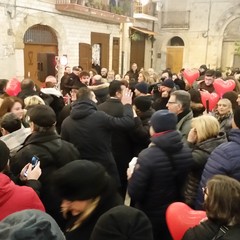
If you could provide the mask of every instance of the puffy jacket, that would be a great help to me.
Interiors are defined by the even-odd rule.
[[[239,159],[240,155],[240,129],[232,129],[229,133],[228,138],[229,142],[224,143],[217,147],[212,153],[209,157],[209,158],[205,166],[201,179],[200,186],[198,190],[198,194],[196,202],[196,208],[198,209],[202,209],[203,199],[203,195],[201,189],[202,187],[206,186],[207,181],[212,177],[217,174],[226,175],[235,179],[240,180],[240,163]]]
[[[140,153],[132,176],[129,180],[128,191],[130,196],[139,208],[145,212],[151,221],[155,232],[161,227],[165,224],[165,212],[169,204],[175,201],[180,201],[179,194],[180,190],[183,186],[187,174],[191,167],[192,159],[191,149],[183,144],[181,134],[177,131],[171,131],[158,134],[151,138],[151,142],[149,148],[145,149]]]
[[[45,209],[42,203],[37,195],[32,188],[28,187],[15,185],[14,182],[11,181],[9,177],[2,173],[0,173],[0,190],[1,188],[0,195],[0,220],[1,220],[7,216],[15,212],[27,209],[35,209],[43,211],[45,211]]]
[[[192,207],[194,206],[196,199],[199,185],[204,167],[206,163],[209,156],[214,149],[221,144],[228,141],[227,140],[226,136],[222,131],[217,137],[208,139],[202,142],[198,143],[194,145],[193,144],[189,144],[190,147],[192,147],[193,163],[192,168],[188,175],[188,178],[186,184],[184,193],[185,203]]]

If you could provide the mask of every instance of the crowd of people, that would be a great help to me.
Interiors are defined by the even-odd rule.
[[[21,81],[21,90],[16,97],[8,95],[6,88],[8,81],[0,78],[0,124],[1,128],[0,147],[0,193],[0,239],[46,239],[89,240],[127,239],[164,240],[172,239],[165,217],[168,206],[175,202],[182,202],[195,210],[205,210],[208,218],[186,232],[183,239],[238,239],[240,234],[240,163],[239,159],[240,153],[240,72],[236,71],[230,76],[223,77],[220,71],[209,69],[204,65],[200,66],[198,78],[191,84],[184,76],[184,68],[178,73],[172,73],[169,68],[157,74],[152,68],[139,70],[137,64],[133,63],[130,69],[123,77],[112,70],[93,65],[92,71],[86,71],[79,66],[70,67],[66,66],[64,75],[59,83],[54,76],[47,76],[41,88],[35,86],[34,81],[28,78]],[[216,93],[214,82],[217,78],[234,81],[234,91],[225,91],[212,110],[202,101],[201,92]],[[124,200],[130,197],[130,206],[124,206]],[[40,230],[43,235],[36,236]]]

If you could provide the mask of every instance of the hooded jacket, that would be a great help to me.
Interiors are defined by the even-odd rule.
[[[240,181],[240,163],[239,159],[240,153],[240,129],[232,129],[229,133],[228,138],[229,142],[224,143],[218,146],[212,153],[209,157],[204,169],[201,179],[200,186],[198,189],[198,194],[196,202],[196,209],[203,209],[203,198],[202,187],[205,187],[208,180],[213,176],[217,174],[224,175],[231,177]]]
[[[0,220],[13,213],[19,211],[26,209],[35,209],[43,211],[45,211],[45,209],[41,201],[37,195],[32,188],[28,187],[15,185],[15,184],[9,177],[2,173],[0,173]]]
[[[165,217],[165,211],[170,203],[181,200],[180,197],[180,192],[183,187],[184,182],[192,163],[192,156],[190,148],[189,148],[183,144],[181,134],[175,130],[173,131],[169,131],[157,134],[151,138],[151,143],[149,147],[141,152],[138,157],[137,163],[131,178],[129,180],[128,192],[133,201],[135,202],[139,209],[143,210],[152,222],[154,232],[162,231],[166,228]]]
[[[110,176],[112,176],[119,184],[119,179],[116,164],[114,160],[111,148],[111,140],[112,130],[117,129],[129,129],[134,126],[134,122],[132,108],[130,104],[124,105],[123,108],[123,117],[119,118],[114,117],[110,116],[103,112],[97,110],[97,106],[93,101],[89,100],[82,101],[78,101],[74,102],[72,106],[72,110],[70,116],[65,119],[62,124],[61,135],[63,139],[70,142],[74,144],[81,153],[82,158],[85,159],[98,162],[102,164],[106,169]]]
[[[20,211],[10,215],[0,222],[0,239],[19,240],[65,240],[65,238],[59,227],[52,217],[47,214],[41,211],[30,209],[32,210],[26,210]]]

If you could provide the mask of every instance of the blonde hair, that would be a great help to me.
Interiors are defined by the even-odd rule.
[[[195,128],[197,133],[197,142],[201,142],[211,138],[215,137],[219,134],[220,130],[220,126],[218,120],[213,116],[207,115],[203,115],[192,119],[192,128]]]
[[[221,101],[222,104],[226,104],[228,106],[229,110],[230,113],[234,112],[232,110],[232,104],[230,100],[226,98],[223,98],[219,100],[218,103],[218,105]]]
[[[42,98],[36,95],[31,96],[27,97],[24,99],[24,104],[26,109],[28,106],[35,105],[45,105],[45,103]]]

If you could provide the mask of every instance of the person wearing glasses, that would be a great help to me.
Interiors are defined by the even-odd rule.
[[[182,135],[183,140],[186,141],[187,139],[188,134],[191,128],[191,121],[193,117],[193,113],[190,106],[191,98],[189,93],[183,90],[178,90],[173,92],[172,92],[170,97],[166,106],[170,112],[172,112],[176,114],[178,119],[177,128],[181,133]]]
[[[204,196],[204,205],[206,211],[207,219],[202,220],[200,224],[194,227],[189,229],[185,234],[182,240],[215,240],[219,239],[224,240],[238,240],[240,235],[240,183],[236,180],[227,176],[221,175],[216,175],[207,182],[207,186],[202,188]]]

